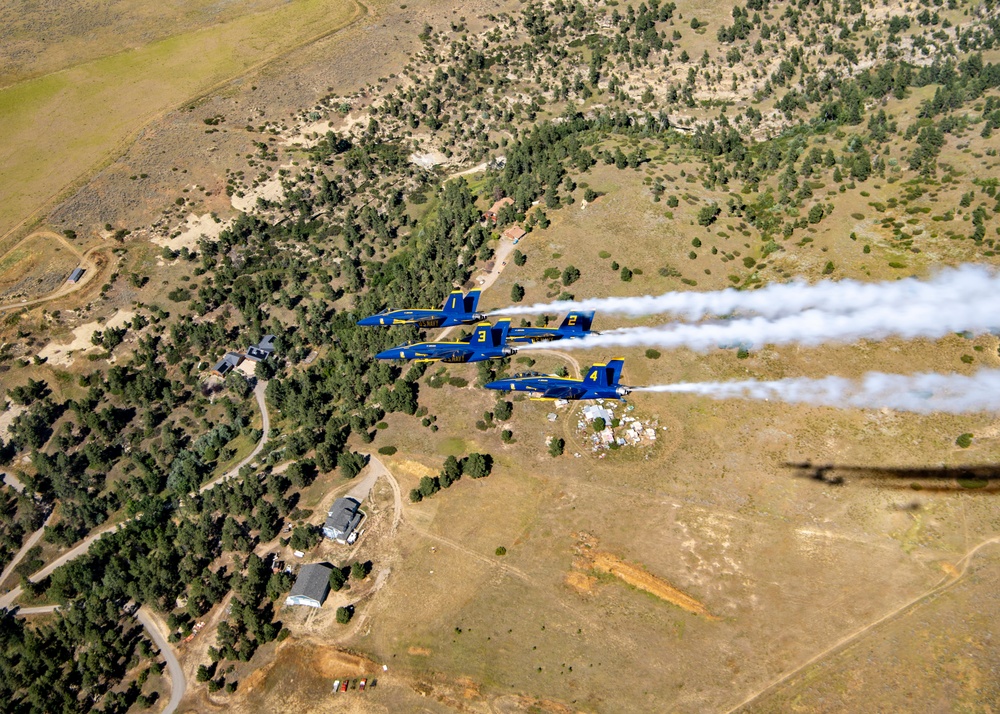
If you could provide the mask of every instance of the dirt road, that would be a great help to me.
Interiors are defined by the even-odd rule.
[[[48,516],[40,528],[30,535],[25,541],[22,546],[5,568],[0,575],[0,583],[4,582],[9,576],[31,548],[39,541],[44,534],[45,525],[48,526],[54,515],[54,510]]]
[[[81,279],[76,283],[72,284],[65,282],[52,293],[35,299],[0,305],[0,311],[30,307],[73,294],[96,279],[99,274],[99,266],[91,259],[94,253],[107,247],[100,244],[92,247],[83,253],[65,239],[65,237],[50,231],[37,231],[30,234],[11,248],[4,256],[0,256],[0,260],[13,251],[26,241],[39,237],[45,237],[56,240],[73,253],[79,262],[79,267],[84,268],[85,272]]]
[[[270,423],[265,396],[267,381],[263,380],[258,380],[253,392],[262,416],[262,437],[251,453],[234,467],[220,477],[201,486],[199,492],[203,493],[228,480],[237,477],[241,468],[250,463],[259,455],[269,439]]]
[[[771,682],[762,688],[752,693],[725,714],[730,714],[745,711],[756,701],[776,691],[793,679],[807,668],[827,658],[835,655],[856,641],[883,625],[916,610],[926,602],[957,584],[965,575],[973,557],[983,547],[1000,543],[1000,536],[995,536],[981,542],[963,555],[958,562],[962,568],[953,576],[949,574],[930,590],[903,604],[876,620],[846,635],[829,647]]]
[[[181,666],[166,637],[161,630],[158,621],[144,607],[140,607],[136,614],[136,618],[142,625],[158,647],[166,662],[171,684],[171,696],[161,714],[172,714],[177,710],[186,690],[186,679]]]

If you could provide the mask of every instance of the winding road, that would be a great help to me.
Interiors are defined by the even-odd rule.
[[[79,262],[79,267],[84,268],[85,272],[81,280],[72,284],[65,282],[53,292],[47,295],[32,299],[19,302],[0,305],[0,311],[25,308],[48,302],[57,299],[65,297],[81,289],[95,279],[99,275],[98,265],[93,261],[91,256],[96,252],[107,247],[99,244],[82,253],[63,236],[51,231],[37,231],[30,234],[16,244],[4,254],[4,257],[12,252],[25,242],[40,237],[50,238],[60,243],[74,254]]]
[[[171,697],[162,714],[174,714],[186,691],[186,679],[179,661],[153,614],[141,606],[135,615],[160,650],[166,662],[171,682]],[[270,421],[265,399],[266,381],[259,380],[254,389],[254,394],[262,416],[262,437],[250,455],[220,477],[202,486],[199,491],[204,492],[232,478],[238,477],[240,469],[254,460],[260,453],[268,440]],[[114,532],[128,521],[95,532],[28,578],[33,582],[39,582],[53,573],[57,568],[87,552],[92,544],[105,534]],[[23,591],[18,585],[0,598],[0,608],[10,609]],[[55,605],[18,609],[20,615],[27,616],[51,613],[59,607]],[[34,541],[25,544],[21,550],[25,553],[43,533],[44,527],[30,536]],[[19,557],[7,567],[12,569],[23,554],[19,551]],[[384,466],[376,459],[372,459],[384,470]],[[398,522],[399,507],[395,515]]]

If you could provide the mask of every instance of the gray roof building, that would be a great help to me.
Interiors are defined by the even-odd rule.
[[[257,345],[246,348],[246,358],[255,362],[259,362],[267,359],[275,350],[274,344],[276,339],[274,335],[265,335]]]
[[[299,605],[320,608],[326,598],[330,588],[329,579],[332,569],[329,565],[321,563],[315,563],[302,566],[297,577],[284,604],[291,606]]]
[[[229,352],[213,367],[212,371],[220,376],[224,377],[241,363],[243,359],[243,356],[234,352]]]
[[[86,271],[83,267],[78,267],[73,270],[69,278],[68,277],[68,282],[72,284],[77,283],[82,277]]]
[[[325,537],[342,542],[346,542],[362,520],[363,515],[359,510],[360,502],[352,498],[339,498],[334,503],[328,513],[323,529]]]

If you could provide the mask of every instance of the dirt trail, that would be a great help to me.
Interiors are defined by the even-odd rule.
[[[807,668],[842,651],[857,640],[879,627],[918,609],[925,603],[957,584],[965,575],[974,555],[981,549],[986,546],[1000,543],[1000,536],[994,536],[981,542],[964,554],[955,565],[961,565],[960,571],[952,568],[951,572],[930,590],[903,604],[880,618],[848,634],[826,649],[759,689],[750,694],[739,703],[725,713],[733,714],[744,711],[757,700],[779,689],[793,679]]]
[[[6,256],[27,241],[40,237],[45,237],[56,240],[71,251],[77,258],[81,266],[86,271],[79,282],[72,284],[65,282],[55,291],[47,295],[41,297],[10,304],[0,305],[0,311],[29,307],[67,296],[73,294],[89,284],[99,276],[101,266],[91,258],[95,253],[106,248],[107,246],[99,244],[82,253],[61,235],[53,231],[34,231],[17,243],[3,255]],[[4,256],[0,256],[1,261]]]

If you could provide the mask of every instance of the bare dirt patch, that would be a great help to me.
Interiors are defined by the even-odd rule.
[[[582,557],[574,563],[574,567],[589,569],[610,574],[626,583],[695,614],[704,616],[708,619],[716,619],[701,602],[674,587],[668,582],[650,573],[640,566],[625,561],[614,554],[597,550],[598,544],[597,539],[587,534],[580,534],[576,553]]]
[[[85,353],[97,351],[100,347],[93,345],[91,339],[96,332],[109,328],[117,328],[122,326],[133,318],[136,313],[119,310],[103,324],[96,321],[86,323],[77,327],[73,331],[73,340],[67,344],[57,343],[50,343],[41,349],[38,354],[39,358],[46,359],[53,365],[66,366],[71,365],[77,353]]]
[[[213,240],[217,239],[220,233],[230,225],[232,221],[219,221],[211,214],[205,214],[200,217],[192,213],[187,218],[185,222],[180,228],[180,233],[171,237],[157,236],[152,237],[151,241],[157,245],[178,251],[182,248],[195,249],[202,238]]]

